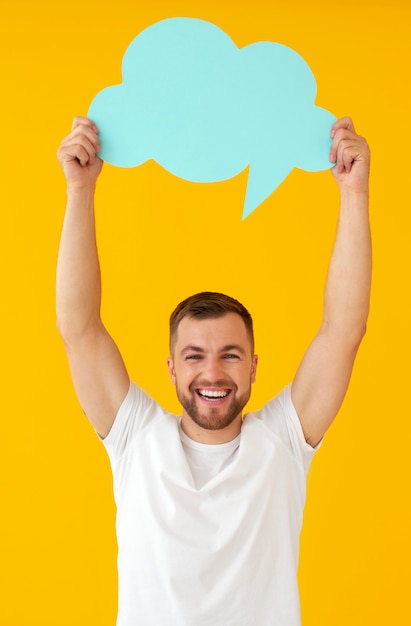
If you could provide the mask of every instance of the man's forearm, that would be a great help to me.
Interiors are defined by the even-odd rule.
[[[66,210],[60,244],[57,269],[57,324],[63,338],[79,337],[95,324],[99,322],[100,317],[101,289],[100,269],[96,244],[94,206],[94,186],[90,186],[80,189],[69,190]]]
[[[341,336],[345,341],[350,340],[355,344],[360,342],[365,331],[369,308],[371,277],[371,241],[368,211],[368,194],[366,190],[359,192],[354,192],[350,190],[342,190],[340,211],[336,238],[328,272],[325,293],[323,328]]]

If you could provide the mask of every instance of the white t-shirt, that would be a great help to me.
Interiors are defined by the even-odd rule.
[[[119,602],[117,626],[300,626],[300,615],[297,576],[299,541],[305,497],[306,474],[315,450],[305,442],[299,419],[291,400],[290,385],[260,411],[247,414],[244,420],[239,441],[211,479],[191,468],[185,450],[192,440],[182,441],[178,418],[166,412],[133,383],[104,442],[112,464],[117,515]]]
[[[180,437],[188,464],[193,478],[196,489],[200,489],[208,482],[222,471],[226,467],[234,461],[238,454],[241,437],[241,433],[232,440],[226,443],[216,445],[200,443],[189,438],[182,430],[180,421]]]

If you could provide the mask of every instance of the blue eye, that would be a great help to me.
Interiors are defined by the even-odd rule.
[[[229,353],[229,354],[224,355],[224,357],[225,359],[234,360],[239,358],[240,357],[236,354]]]

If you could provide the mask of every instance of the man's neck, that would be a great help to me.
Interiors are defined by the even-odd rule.
[[[241,431],[242,423],[243,420],[241,415],[237,416],[230,425],[222,429],[216,430],[200,427],[184,410],[181,422],[181,426],[184,433],[191,439],[200,443],[209,444],[221,444],[229,442],[236,438]]]

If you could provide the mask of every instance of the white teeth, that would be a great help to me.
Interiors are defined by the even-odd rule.
[[[203,390],[199,390],[199,394],[204,397],[209,398],[222,398],[226,397],[228,392],[226,391],[215,391]]]

